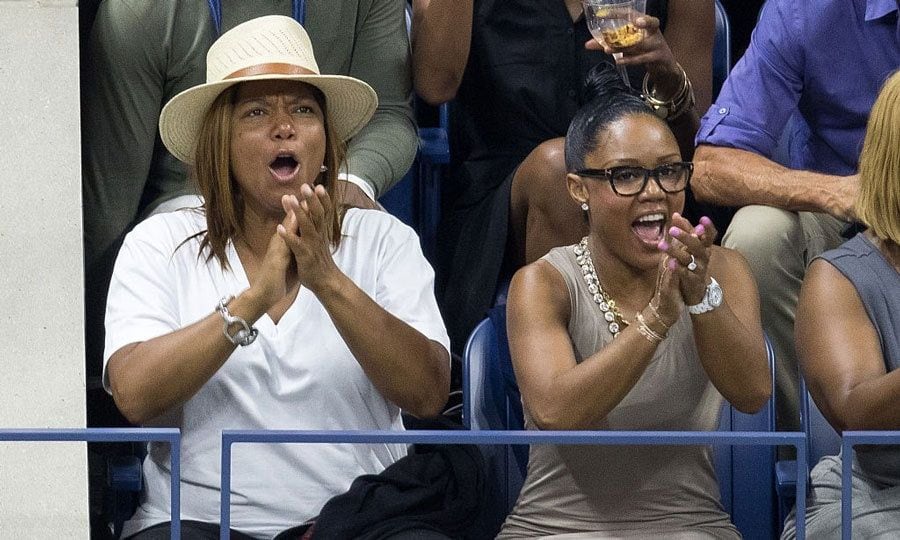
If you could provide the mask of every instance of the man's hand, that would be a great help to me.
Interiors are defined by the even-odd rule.
[[[339,180],[342,184],[343,196],[343,204],[352,207],[381,210],[382,209],[377,203],[367,196],[363,190],[355,184],[349,181]]]
[[[835,184],[835,189],[832,199],[827,202],[824,210],[828,213],[839,219],[846,221],[856,221],[855,204],[859,189],[860,178],[858,174],[854,175],[841,178],[839,182]]]

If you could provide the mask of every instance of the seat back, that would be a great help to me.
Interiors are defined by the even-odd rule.
[[[777,528],[774,468],[776,456],[775,448],[770,446],[716,446],[714,450],[714,460],[723,508],[732,516],[732,521],[745,538],[773,538]],[[719,431],[739,431],[769,432],[775,429],[774,380],[775,353],[771,344],[766,337],[766,351],[773,383],[772,396],[759,412],[752,414],[742,413],[733,407],[728,401],[724,401],[720,418]]]
[[[449,104],[445,103],[435,109],[420,99],[414,99],[418,129],[418,148],[415,160],[410,169],[402,179],[378,199],[387,211],[414,229],[418,235],[425,256],[433,264],[436,260],[438,251],[437,242],[437,230],[440,217],[440,187],[443,181],[450,158],[449,143]],[[412,18],[412,7],[406,2],[405,14],[407,32],[411,32]],[[431,117],[436,117],[438,126],[422,127],[431,122]]]
[[[471,334],[463,353],[463,424],[468,430],[524,430],[524,420],[519,391],[516,383],[507,341],[505,305],[498,305],[489,310],[489,317],[482,321]],[[486,514],[496,516],[496,521],[487,525],[496,532],[515,503],[525,477],[528,457],[528,447],[523,445],[509,446],[493,446],[481,447],[488,469],[496,473],[488,476],[489,491],[496,495],[492,500],[494,508]]]
[[[809,463],[810,469],[825,455],[836,455],[840,452],[841,444],[841,436],[837,433],[818,408],[808,391],[805,380],[801,376],[800,383],[800,393],[805,398],[801,400],[801,424],[807,436]]]
[[[720,0],[715,0],[715,32],[713,52],[713,78],[712,82],[713,100],[717,96],[731,68],[731,38],[730,25],[727,14]]]
[[[463,354],[463,421],[466,428],[474,430],[494,430],[523,429],[523,415],[520,394],[516,383],[507,341],[505,304],[491,308],[488,317],[477,326],[469,338]],[[774,473],[775,449],[768,446],[715,446],[714,457],[723,506],[745,538],[771,538],[775,536],[775,520]],[[483,447],[489,470],[497,471],[493,476],[500,501],[496,510],[504,516],[513,508],[527,470],[527,447]],[[755,414],[746,414],[736,410],[726,401],[723,405],[719,429],[725,431],[774,431],[774,396]],[[774,381],[774,351],[766,339],[767,354]]]

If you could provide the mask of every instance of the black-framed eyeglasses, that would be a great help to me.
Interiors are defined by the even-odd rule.
[[[573,174],[586,177],[608,180],[614,192],[621,196],[634,196],[640,193],[646,188],[648,181],[652,177],[663,192],[672,194],[685,190],[688,185],[693,169],[693,164],[689,162],[674,162],[661,165],[653,169],[648,169],[637,166],[621,166],[604,169],[585,169],[577,171]]]

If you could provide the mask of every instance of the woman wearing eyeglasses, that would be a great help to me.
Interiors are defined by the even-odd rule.
[[[680,215],[693,167],[682,160],[674,134],[641,99],[623,85],[612,67],[604,64],[592,69],[585,83],[592,100],[576,114],[566,137],[567,192],[583,208],[590,232],[579,244],[554,249],[514,275],[509,294],[508,327],[513,363],[523,399],[527,429],[550,430],[715,430],[724,397],[741,411],[756,412],[770,396],[771,383],[759,313],[757,291],[746,264],[738,253],[712,245],[717,232],[707,218],[695,226]],[[516,506],[504,525],[499,538],[513,538],[602,533],[604,537],[739,538],[721,505],[709,447],[669,447],[563,446],[534,445],[530,449],[528,473]]]

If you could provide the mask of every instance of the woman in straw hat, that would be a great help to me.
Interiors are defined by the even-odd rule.
[[[869,229],[812,261],[801,288],[795,330],[801,370],[815,403],[838,433],[850,430],[899,430],[900,422],[897,404],[900,397],[900,224],[900,71],[887,79],[870,113],[859,163],[860,186],[855,205],[856,215]],[[807,498],[806,531],[807,538],[841,538],[841,492],[843,459],[852,459],[853,538],[896,538],[900,533],[900,449],[896,446],[857,446],[854,456],[824,456],[810,473],[810,494]],[[781,538],[796,538],[796,514],[789,515]]]
[[[219,444],[221,429],[402,429],[400,410],[419,416],[437,415],[447,398],[449,382],[448,339],[433,297],[433,272],[424,259],[413,231],[384,212],[343,207],[336,177],[344,156],[344,143],[369,120],[377,104],[376,94],[366,83],[349,77],[320,75],[304,28],[288,17],[272,16],[249,21],[224,34],[208,51],[207,82],[176,95],[165,107],[159,120],[162,139],[173,155],[190,164],[204,200],[203,207],[154,216],[133,229],[121,249],[108,295],[104,384],[125,416],[135,424],[179,427],[182,431],[181,490],[185,537],[193,530],[216,529],[219,512]],[[328,498],[345,490],[358,474],[377,473],[406,453],[402,445],[307,445],[247,445],[235,448],[231,523],[237,531],[256,537],[271,535],[314,516]],[[125,528],[125,535],[166,533],[169,504],[168,452],[164,445],[151,444],[144,465],[145,491],[140,508]]]

